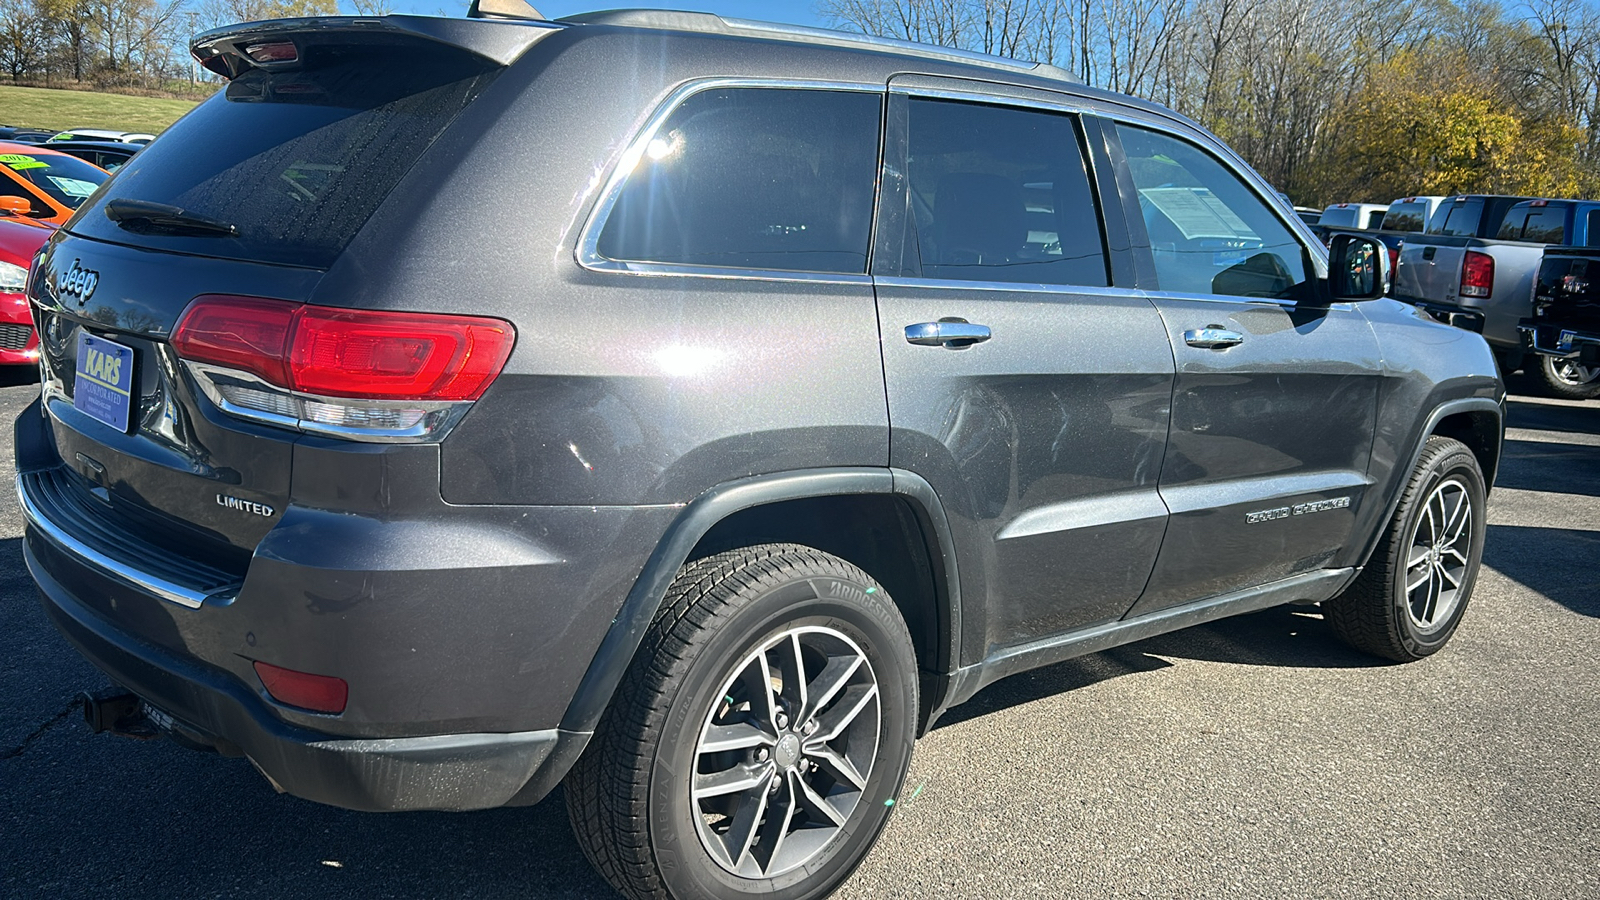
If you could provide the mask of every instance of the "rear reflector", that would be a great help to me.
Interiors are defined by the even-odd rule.
[[[253,665],[269,695],[280,703],[317,712],[338,714],[343,712],[347,704],[348,686],[344,680],[336,677],[304,673],[276,666],[256,660]]]
[[[515,333],[510,323],[490,318],[397,312],[337,310],[258,298],[205,295],[190,303],[170,341],[181,358],[251,373],[276,386],[318,396],[376,400],[465,401],[476,400],[499,373],[511,353]]]
[[[1494,276],[1494,258],[1481,252],[1467,250],[1465,254],[1462,269],[1460,288],[1460,295],[1464,297],[1487,298],[1491,296]]]

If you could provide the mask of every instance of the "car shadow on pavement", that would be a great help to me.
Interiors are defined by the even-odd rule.
[[[1314,605],[1287,605],[1196,626],[1009,677],[983,689],[969,701],[941,716],[936,728],[946,726],[1125,675],[1153,671],[1174,665],[1169,658],[1211,661],[1244,665],[1317,668],[1363,668],[1390,664],[1350,648],[1337,638]]]
[[[1494,487],[1600,497],[1600,447],[1577,444],[1507,440],[1503,444],[1502,461]]]
[[[1596,581],[1597,573],[1596,560],[1600,560],[1600,531],[1595,531],[1512,525],[1488,525],[1483,564],[1560,605],[1586,616],[1600,618],[1600,581]]]
[[[1508,399],[1506,427],[1546,431],[1600,435],[1600,401],[1586,401],[1582,406],[1547,404],[1515,399]]]
[[[10,387],[36,383],[40,380],[38,367],[30,365],[6,365],[0,367],[0,387]]]

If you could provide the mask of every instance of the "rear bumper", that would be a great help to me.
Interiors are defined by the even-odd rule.
[[[245,754],[281,790],[307,799],[355,810],[466,810],[503,806],[532,780],[556,747],[560,734],[556,729],[511,733],[454,734],[399,738],[355,739],[328,735],[284,723],[230,674],[178,656],[128,635],[80,604],[40,564],[37,553],[48,538],[31,526],[24,541],[24,556],[48,617],[82,654],[118,683],[176,721],[187,735],[210,743],[225,755]]]
[[[1560,326],[1523,320],[1518,329],[1525,350],[1541,355],[1565,359],[1577,359],[1582,364],[1588,366],[1600,365],[1600,331],[1566,328]]]

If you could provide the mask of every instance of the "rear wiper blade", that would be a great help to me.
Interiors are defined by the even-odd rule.
[[[148,201],[124,199],[114,199],[104,205],[105,216],[120,227],[136,233],[158,232],[199,236],[237,236],[239,230],[235,225],[189,212],[175,206]]]

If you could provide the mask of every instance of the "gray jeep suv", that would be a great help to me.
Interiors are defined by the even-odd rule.
[[[1465,611],[1482,550],[1486,493],[1500,452],[1503,390],[1484,340],[1381,297],[1387,255],[1373,241],[1346,236],[1327,254],[1276,193],[1212,135],[1159,106],[1077,85],[1054,69],[953,51],[690,14],[615,11],[555,22],[404,17],[298,19],[229,27],[196,38],[194,54],[228,84],[135,158],[40,253],[29,284],[43,346],[43,394],[15,424],[26,559],[50,618],[124,693],[86,702],[100,729],[156,728],[182,743],[248,759],[281,791],[358,810],[471,809],[535,803],[561,782],[580,844],[617,890],[633,897],[825,896],[859,864],[890,816],[917,735],[996,678],[1197,623],[1287,602],[1315,602],[1354,646],[1398,661],[1425,657],[1446,643]]]

